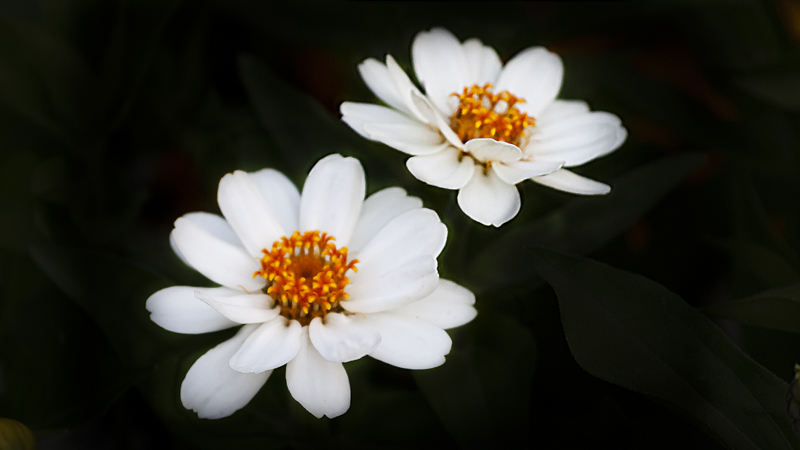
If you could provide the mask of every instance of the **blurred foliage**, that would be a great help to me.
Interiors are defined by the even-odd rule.
[[[789,0],[514,3],[352,3],[227,1],[5,0],[0,6],[0,416],[33,430],[40,449],[224,448],[461,446],[526,442],[532,447],[559,448],[606,444],[618,448],[799,448],[793,363],[800,362],[800,206],[800,8]],[[397,184],[438,212],[450,231],[439,273],[476,291],[479,314],[473,323],[450,332],[454,343],[446,365],[427,371],[406,371],[366,358],[346,365],[352,388],[352,407],[342,418],[316,420],[290,398],[281,368],[247,406],[227,419],[203,421],[180,405],[179,385],[193,361],[232,332],[187,337],[167,332],[150,322],[143,303],[152,292],[169,285],[209,285],[171,252],[167,238],[176,217],[191,211],[217,211],[216,186],[222,175],[236,169],[277,168],[299,185],[318,158],[333,151],[358,157],[367,171],[368,192]],[[560,54],[566,67],[562,98],[587,100],[593,108],[619,115],[630,134],[621,149],[576,171],[613,185],[609,196],[580,198],[530,183],[519,184],[524,204],[518,217],[497,230],[466,219],[457,206],[454,193],[424,185],[407,172],[401,152],[361,139],[338,119],[338,104],[346,100],[375,102],[355,70],[360,60],[391,54],[410,71],[410,44],[416,32],[443,25],[462,39],[477,37],[497,49],[504,61],[528,46],[543,45]]]

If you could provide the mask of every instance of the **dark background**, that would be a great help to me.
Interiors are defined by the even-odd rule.
[[[356,448],[501,445],[521,441],[539,449],[609,445],[615,448],[799,448],[787,400],[795,362],[800,362],[800,158],[800,7],[790,0],[515,3],[367,3],[129,0],[6,0],[0,3],[0,414],[32,429],[41,449],[260,448],[336,446]],[[232,329],[194,337],[169,333],[150,322],[143,302],[158,289],[173,285],[209,285],[171,253],[167,239],[175,219],[190,211],[218,212],[215,189],[221,176],[236,169],[277,168],[299,185],[318,158],[335,152],[358,157],[366,169],[368,193],[397,184],[438,212],[449,229],[448,244],[439,260],[440,274],[475,291],[479,314],[474,322],[450,332],[455,345],[446,365],[429,371],[406,371],[366,358],[346,365],[352,388],[352,408],[341,418],[316,420],[290,397],[280,368],[249,405],[225,420],[201,420],[179,403],[179,385],[194,360],[233,333]],[[360,138],[338,119],[341,101],[376,102],[355,69],[362,60],[392,54],[410,74],[410,45],[417,31],[444,26],[463,40],[476,36],[507,60],[529,46],[542,45],[562,56],[566,71],[561,95],[619,115],[630,136],[620,150],[575,171],[612,185],[610,196],[582,198],[526,182],[519,185],[523,201],[521,214],[499,229],[483,227],[460,213],[453,192],[426,186],[407,173],[401,152]]]

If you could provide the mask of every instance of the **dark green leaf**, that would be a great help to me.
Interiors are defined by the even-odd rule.
[[[672,189],[700,166],[705,159],[705,155],[683,155],[660,160],[642,167],[621,177],[613,183],[611,193],[604,197],[586,197],[578,198],[540,219],[515,229],[486,246],[473,260],[471,271],[475,279],[492,286],[500,286],[526,281],[531,277],[531,264],[519,250],[524,247],[541,247],[563,252],[583,254],[598,248],[628,227]]]
[[[794,434],[786,410],[785,396],[789,385],[752,360],[735,347],[719,328],[676,295],[651,280],[582,258],[538,250],[533,253],[536,270],[555,290],[559,300],[562,322],[570,349],[577,362],[592,375],[670,404],[731,449],[786,449],[800,447],[800,439]]]
[[[749,298],[712,306],[703,309],[704,313],[714,317],[734,320],[742,323],[795,333],[800,333],[800,284],[796,284],[787,287],[771,290]]]
[[[736,262],[740,263],[743,270],[748,270],[769,286],[780,286],[800,281],[800,274],[779,252],[768,247],[748,240],[724,239],[711,238],[711,242],[721,247],[729,253]]]

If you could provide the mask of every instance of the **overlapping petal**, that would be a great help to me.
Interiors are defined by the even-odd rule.
[[[463,212],[474,220],[485,225],[493,225],[498,227],[514,217],[519,210],[521,205],[519,193],[515,185],[504,182],[492,169],[485,171],[479,171],[466,186],[460,189],[457,198],[458,203]]]
[[[367,315],[363,317],[355,316],[355,320],[361,322],[362,326],[376,330],[381,333],[381,342],[369,356],[395,366],[408,369],[429,369],[443,364],[452,344],[451,340],[447,333],[441,328],[424,321],[403,315],[386,312]]]
[[[236,326],[238,323],[227,318],[212,307],[195,297],[197,291],[210,295],[235,295],[239,292],[225,287],[217,288],[199,288],[184,286],[173,286],[158,291],[150,296],[146,302],[146,309],[151,313],[150,317],[153,322],[165,329],[174,332],[186,334],[196,334],[212,332]]]
[[[409,170],[415,177],[428,184],[447,189],[459,189],[469,182],[475,171],[475,164],[471,159],[463,156],[456,148],[446,146],[445,150],[429,155],[422,155],[409,158],[406,163]]]
[[[215,419],[229,416],[246,405],[253,398],[269,377],[272,371],[267,371],[256,374],[244,373],[232,370],[228,364],[230,357],[236,352],[243,341],[256,329],[258,325],[247,325],[242,327],[235,336],[211,349],[197,360],[191,367],[182,383],[180,393],[181,401],[186,408],[196,412],[200,418]]]
[[[325,415],[331,418],[337,417],[349,410],[350,400],[350,387],[348,377],[342,363],[326,360],[317,350],[310,340],[308,328],[304,327],[299,338],[300,346],[297,356],[288,363],[286,369],[286,380],[288,389],[294,399],[318,419]]]
[[[253,273],[260,268],[258,261],[247,253],[243,247],[237,246],[219,238],[197,225],[195,221],[183,217],[176,220],[172,235],[180,252],[191,266],[207,278],[221,285],[234,289],[243,289],[247,291],[256,291],[264,287],[266,280],[252,277]]]
[[[364,202],[361,213],[349,245],[349,249],[354,252],[358,252],[386,225],[396,217],[408,211],[422,207],[422,202],[419,198],[408,196],[403,188],[395,187],[390,187],[377,192],[369,196]]]
[[[294,358],[300,347],[300,338],[303,327],[296,321],[287,319],[283,317],[279,317],[273,320],[263,323],[244,340],[240,347],[230,359],[230,367],[234,370],[244,373],[259,373],[282,366]]]
[[[475,302],[475,296],[471,291],[449,280],[440,279],[435,291],[422,299],[394,310],[395,314],[407,315],[444,329],[453,328],[468,323],[476,316],[477,312],[473,306]]]
[[[309,324],[309,336],[314,346],[323,358],[330,361],[343,363],[359,359],[373,351],[381,341],[380,332],[360,326],[352,318],[340,313],[331,313],[322,318],[316,318]]]

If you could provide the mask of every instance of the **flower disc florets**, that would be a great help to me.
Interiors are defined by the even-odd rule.
[[[517,145],[524,136],[526,128],[535,124],[535,120],[515,107],[519,103],[525,103],[524,99],[515,96],[504,90],[498,93],[493,93],[491,82],[482,86],[474,85],[464,88],[462,94],[454,93],[450,95],[458,98],[459,104],[455,111],[450,118],[450,126],[463,143],[476,138],[489,138]]]
[[[359,260],[347,261],[347,247],[339,249],[332,242],[335,238],[319,231],[310,231],[302,234],[296,230],[291,237],[284,237],[274,242],[271,250],[263,249],[264,256],[260,261],[262,269],[254,273],[254,277],[261,276],[269,282],[266,291],[280,306],[280,314],[291,320],[297,320],[303,325],[308,325],[315,317],[323,317],[330,312],[341,312],[340,300],[349,298],[344,289],[350,281],[345,275],[348,270],[357,271],[356,264]]]

